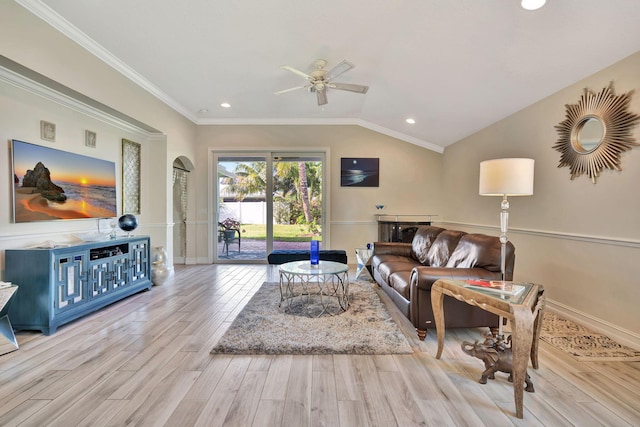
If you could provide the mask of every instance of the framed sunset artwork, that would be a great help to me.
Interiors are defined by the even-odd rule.
[[[13,179],[13,218],[16,223],[39,221],[117,217],[116,166],[114,162],[99,159],[12,139],[11,152]]]

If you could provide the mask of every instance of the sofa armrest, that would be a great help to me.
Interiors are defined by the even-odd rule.
[[[394,255],[407,257],[411,258],[411,250],[412,246],[411,243],[391,242],[375,242],[372,256],[379,255]]]
[[[450,268],[428,267],[424,267],[416,267],[412,270],[411,277],[411,292],[418,291],[430,291],[434,282],[440,279],[461,280],[474,279],[497,280],[501,280],[501,272],[492,272],[482,268]]]
[[[492,272],[482,268],[452,268],[422,267],[414,267],[411,273],[410,290],[410,319],[418,331],[419,336],[424,336],[425,331],[435,325],[434,315],[432,310],[431,293],[431,288],[434,282],[440,279],[462,280],[475,279],[500,280],[501,272]],[[491,313],[452,298],[446,298],[444,302],[445,308],[445,324],[449,327],[498,327],[498,316]]]

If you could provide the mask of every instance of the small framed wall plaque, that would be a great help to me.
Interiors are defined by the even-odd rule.
[[[40,122],[40,129],[41,139],[52,142],[55,142],[56,132],[56,124],[42,120]]]
[[[88,147],[95,148],[96,146],[96,142],[97,136],[95,132],[89,130],[85,130],[85,145]]]

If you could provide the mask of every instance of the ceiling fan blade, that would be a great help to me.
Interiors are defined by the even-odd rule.
[[[276,95],[278,95],[292,91],[293,91],[306,88],[310,86],[311,85],[306,85],[304,86],[294,87],[287,89],[275,92]]]
[[[355,92],[363,94],[367,93],[367,92],[369,88],[368,86],[353,84],[337,83],[329,83],[328,86],[335,89],[344,90]]]
[[[329,71],[325,76],[325,81],[329,81],[337,77],[347,71],[355,67],[354,66],[353,64],[345,60],[342,61],[342,62],[338,64]]]
[[[281,68],[286,70],[303,77],[307,79],[312,80],[312,78],[310,75],[303,72],[292,67],[288,66],[284,65],[286,66],[281,66]]]
[[[319,106],[324,105],[328,103],[326,92],[325,88],[321,90],[316,90],[318,104]]]

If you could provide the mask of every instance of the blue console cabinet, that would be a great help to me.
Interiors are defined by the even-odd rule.
[[[25,249],[10,249],[5,251],[5,280],[20,286],[9,309],[9,317],[15,330],[39,330],[46,335],[54,334],[58,327],[62,325],[140,291],[151,289],[150,272],[150,239],[145,236],[134,237],[98,242],[88,242],[64,247]]]

